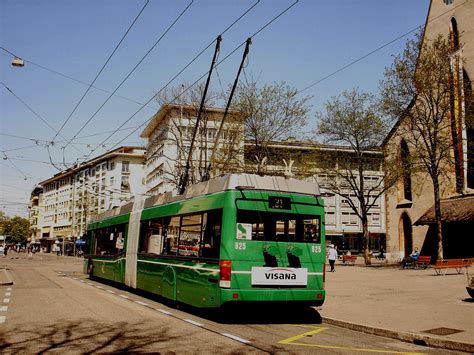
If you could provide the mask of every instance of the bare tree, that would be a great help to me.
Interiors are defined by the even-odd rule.
[[[240,83],[235,93],[233,108],[238,111],[243,113],[244,117],[244,136],[246,141],[252,142],[253,148],[248,150],[253,156],[257,165],[257,173],[264,173],[264,165],[269,153],[269,146],[272,141],[280,141],[299,134],[302,127],[306,126],[309,109],[308,102],[309,96],[298,98],[298,91],[290,87],[284,82],[271,84],[267,84],[262,87],[258,86],[256,80],[252,80]]]
[[[364,246],[364,256],[366,264],[370,264],[369,245],[368,213],[385,191],[397,181],[399,169],[393,168],[384,176],[375,181],[368,174],[381,169],[382,158],[377,156],[375,150],[380,152],[380,145],[388,131],[388,126],[378,113],[378,102],[373,95],[355,90],[343,92],[340,96],[332,98],[325,105],[325,112],[319,112],[317,116],[318,120],[317,133],[323,136],[326,142],[343,146],[339,150],[332,152],[318,152],[316,159],[327,162],[323,165],[329,178],[324,182],[327,189],[343,198],[361,221]],[[354,200],[351,196],[355,196]]]
[[[180,177],[184,170],[189,152],[189,143],[192,137],[204,89],[204,83],[190,87],[183,85],[171,88],[160,93],[156,99],[162,106],[172,104],[178,105],[180,109],[179,114],[169,118],[169,122],[165,125],[167,129],[163,136],[167,143],[176,147],[176,157],[166,157],[168,166],[165,170],[164,180],[178,187]],[[207,93],[201,118],[196,136],[195,146],[191,162],[190,183],[199,182],[209,162],[211,149],[215,142],[216,126],[220,123],[221,115],[219,111],[213,110],[219,97],[213,90],[209,89]],[[224,133],[218,143],[218,150],[213,163],[211,174],[215,175],[238,171],[240,167],[239,159],[241,154],[242,136],[241,122],[235,119],[241,116],[234,113],[232,114],[233,120],[228,120],[224,128]]]
[[[404,52],[400,55],[396,56],[391,67],[385,70],[385,79],[381,83],[381,93],[385,112],[400,119],[397,132],[406,142],[409,148],[411,173],[420,174],[428,174],[432,181],[438,244],[438,258],[443,259],[443,242],[440,199],[440,184],[443,178],[450,179],[446,174],[453,165],[453,139],[450,115],[453,105],[453,71],[450,67],[454,60],[459,60],[453,53],[452,45],[440,35],[431,41],[425,40],[421,46],[420,37],[407,42]]]

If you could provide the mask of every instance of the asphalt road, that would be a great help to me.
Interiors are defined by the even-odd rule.
[[[141,352],[214,354],[219,353],[305,353],[334,354],[375,353],[419,353],[446,354],[447,350],[437,350],[389,339],[356,332],[322,323],[318,311],[311,308],[300,309],[264,308],[260,307],[223,310],[219,312],[205,312],[182,306],[177,307],[163,300],[131,292],[94,280],[89,280],[82,272],[82,259],[70,257],[36,254],[29,260],[25,254],[10,253],[7,257],[0,258],[0,267],[6,267],[15,284],[0,286],[0,353],[38,353]],[[357,301],[355,297],[353,306],[357,308]]]

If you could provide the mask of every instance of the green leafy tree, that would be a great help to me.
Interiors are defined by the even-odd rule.
[[[15,243],[22,243],[20,244],[26,243],[29,232],[30,225],[29,220],[18,216],[15,216],[4,223],[4,229],[3,233],[7,236],[7,241]]]

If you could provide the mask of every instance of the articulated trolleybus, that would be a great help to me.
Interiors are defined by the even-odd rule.
[[[174,196],[169,193],[142,199],[99,215],[88,225],[89,254],[84,263],[84,271],[92,277],[104,279],[159,295],[165,298],[197,307],[213,308],[228,304],[242,302],[289,302],[293,304],[320,305],[324,302],[325,246],[323,201],[316,184],[293,179],[245,174],[231,174],[189,186],[183,195]]]

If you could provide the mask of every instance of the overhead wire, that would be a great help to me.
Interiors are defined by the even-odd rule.
[[[343,66],[331,73],[321,78],[309,85],[298,91],[298,95],[299,94],[315,86],[331,77],[348,68],[377,52],[399,40],[423,28],[425,24],[421,24],[407,32],[380,46],[360,57],[354,60]],[[469,0],[467,0],[462,3],[452,8],[429,20],[426,24],[431,23],[436,20],[445,15],[446,13],[454,11],[457,8],[465,4]]]
[[[288,11],[300,1],[298,0],[295,1],[276,16],[274,17],[258,30],[249,37],[251,38],[257,35],[261,32],[280,17],[284,15]],[[189,86],[182,92],[170,101],[173,102],[181,96],[185,92],[195,85],[207,75],[209,71],[207,71]],[[237,50],[247,43],[244,41],[221,60],[215,64],[215,68],[216,67],[226,60],[237,51]],[[137,128],[119,142],[117,146],[123,141],[129,137],[133,134],[139,129],[149,122],[153,118],[150,118],[143,123]],[[120,128],[128,122],[140,112],[144,108],[142,107],[138,110],[123,123],[119,128]],[[147,103],[154,99],[154,97],[162,91],[170,82],[169,82],[160,91],[149,99]],[[97,147],[87,156],[89,157],[98,147]],[[109,139],[114,134],[111,134],[105,141]],[[230,25],[221,35],[231,27]],[[211,46],[215,41],[214,40],[207,48]],[[238,21],[234,21],[234,25],[235,23]],[[239,19],[243,16],[242,15]]]
[[[65,121],[61,126],[51,141],[54,141],[58,135],[70,119],[84,99],[90,90],[93,85],[96,81],[111,59],[118,49],[134,25],[145,9],[149,2],[149,0],[146,0],[146,2],[131,24],[126,31],[120,40],[99,71],[84,93],[71,112]]]
[[[83,125],[73,137],[66,143],[65,148],[73,141],[80,132],[85,128],[107,103],[116,91],[118,91],[120,88],[128,79],[144,60],[151,52],[161,41],[164,37],[175,25],[178,21],[190,7],[195,0],[191,0],[186,7],[165,31],[153,45],[140,60],[126,76],[121,82],[95,112]]]
[[[61,76],[70,80],[82,84],[80,85],[89,86],[91,83],[86,82],[57,71],[53,69],[46,67],[42,65],[26,59],[23,59],[25,63],[28,63],[39,68],[52,73],[56,75]],[[118,94],[114,94],[115,97],[134,103],[138,105],[144,104],[133,99]],[[92,85],[92,88],[99,91],[109,94],[112,92]],[[1,49],[8,53],[20,58],[20,57],[14,54],[5,48],[0,46],[0,50]],[[155,109],[155,106],[147,106],[154,109]]]

